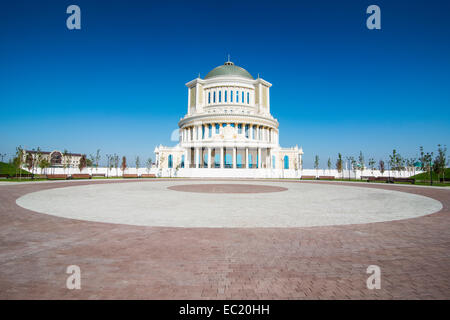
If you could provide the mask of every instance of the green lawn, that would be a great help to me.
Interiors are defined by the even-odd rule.
[[[19,174],[19,171],[16,172],[16,168],[11,164],[3,162],[0,162],[0,174],[7,174],[11,176],[17,175],[16,174],[16,173]],[[22,172],[22,174],[29,174],[31,173],[25,170],[21,170]]]
[[[417,174],[413,176],[411,177],[417,180],[427,181],[429,181],[430,177],[428,172],[426,173]],[[450,178],[450,168],[446,168],[445,171],[445,178]],[[433,172],[432,177],[433,175],[433,181],[437,181],[438,180],[438,176]],[[442,178],[442,175],[440,175],[439,178]]]

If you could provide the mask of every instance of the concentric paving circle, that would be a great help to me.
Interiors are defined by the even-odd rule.
[[[424,196],[391,190],[334,184],[273,182],[267,181],[252,181],[251,186],[245,181],[234,181],[228,184],[221,181],[195,181],[186,186],[186,180],[154,180],[135,182],[96,184],[49,189],[27,194],[17,199],[16,203],[25,208],[38,212],[68,218],[111,223],[147,226],[226,228],[279,227],[303,227],[356,224],[389,221],[418,217],[438,211],[443,207],[440,202]],[[224,191],[253,189],[268,190],[267,187],[287,189],[281,192],[245,193],[223,193]],[[200,192],[175,192],[173,187],[192,190],[217,190],[207,194]]]
[[[238,193],[242,194],[251,193],[262,193],[279,192],[288,190],[288,188],[277,186],[262,185],[240,184],[188,184],[186,185],[176,185],[168,187],[168,189],[176,191],[190,192],[205,193]]]

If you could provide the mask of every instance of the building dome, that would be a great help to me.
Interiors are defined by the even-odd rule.
[[[204,79],[209,79],[214,77],[223,76],[236,76],[245,78],[250,79],[254,79],[250,73],[246,70],[245,69],[235,65],[234,64],[233,62],[228,61],[223,65],[219,66],[210,71],[205,77]]]

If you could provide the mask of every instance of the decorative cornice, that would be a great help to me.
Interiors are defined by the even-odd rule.
[[[192,122],[209,123],[214,123],[218,121],[226,122],[231,121],[253,122],[254,123],[266,124],[275,128],[278,128],[279,124],[275,118],[269,118],[253,114],[237,114],[221,113],[213,114],[207,113],[209,114],[204,114],[185,117],[179,121],[178,126],[181,128],[188,123]]]

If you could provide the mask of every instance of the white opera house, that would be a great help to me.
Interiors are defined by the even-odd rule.
[[[203,79],[199,77],[187,83],[188,91],[188,108],[187,113],[179,122],[179,143],[174,147],[159,146],[155,148],[158,176],[203,177],[224,177],[289,178],[300,177],[302,164],[302,148],[295,147],[289,148],[281,148],[279,144],[279,122],[270,114],[270,88],[272,84],[261,78],[254,79],[249,72],[227,60],[224,65],[219,66],[210,71]]]

